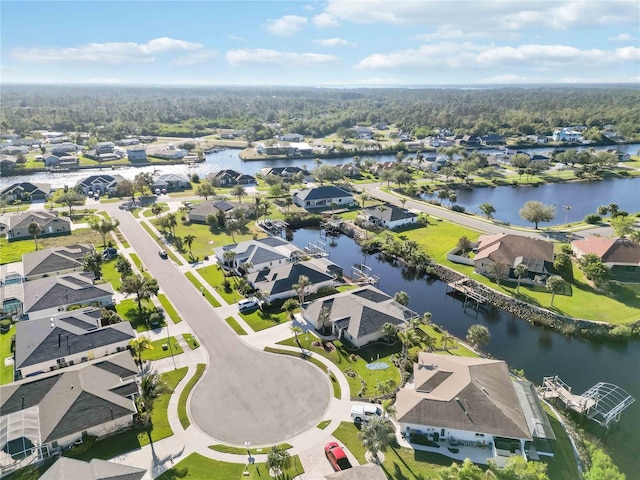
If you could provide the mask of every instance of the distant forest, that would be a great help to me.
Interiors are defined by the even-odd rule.
[[[70,86],[31,86],[3,85],[1,95],[0,128],[27,135],[32,130],[48,130],[89,133],[101,140],[116,140],[127,135],[146,135],[190,137],[211,134],[217,129],[244,129],[250,141],[269,138],[276,132],[265,124],[279,123],[284,130],[319,138],[356,125],[366,126],[381,122],[391,124],[421,139],[430,135],[434,128],[447,128],[457,133],[480,135],[495,133],[506,135],[550,134],[559,126],[585,125],[595,131],[608,124],[616,126],[618,133],[628,138],[640,134],[640,90],[631,86],[597,86],[473,88],[322,89],[312,88],[250,88]]]

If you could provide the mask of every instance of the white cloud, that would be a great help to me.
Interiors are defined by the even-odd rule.
[[[289,36],[294,34],[301,30],[306,25],[308,21],[306,17],[291,15],[287,15],[275,20],[267,20],[266,29],[271,33],[278,36]]]
[[[332,15],[327,13],[323,13],[313,17],[312,20],[313,23],[316,27],[321,28],[336,27],[340,25],[339,21]]]
[[[266,49],[241,49],[227,51],[226,57],[228,62],[231,66],[279,66],[308,67],[332,65],[337,63],[338,59],[334,55],[329,55],[310,53],[300,53],[288,52]]]
[[[632,47],[625,47],[612,50],[601,50],[597,49],[583,50],[572,46],[529,44],[512,47],[508,46],[482,45],[469,42],[460,43],[450,42],[443,42],[434,44],[424,45],[416,49],[412,49],[385,54],[372,54],[363,59],[357,64],[355,68],[371,69],[408,68],[440,65],[452,68],[507,66],[513,67],[519,63],[523,66],[531,68],[536,67],[573,65],[578,64],[591,66],[640,61],[640,48]]]
[[[202,49],[202,44],[173,39],[168,37],[154,39],[142,44],[127,42],[92,43],[75,47],[29,48],[15,48],[11,53],[14,58],[24,61],[44,63],[51,62],[99,62],[113,64],[140,62],[155,62],[155,55],[176,51],[196,51]]]
[[[512,74],[504,74],[485,78],[479,80],[478,83],[483,84],[496,84],[500,85],[515,84],[525,84],[540,83],[545,82],[546,79],[543,77],[534,77],[524,76]]]
[[[631,35],[627,33],[620,33],[619,35],[612,37],[609,38],[609,40],[614,41],[633,41],[634,37]]]
[[[203,63],[215,57],[219,54],[214,50],[205,49],[207,50],[201,50],[194,52],[189,53],[186,55],[181,56],[171,62],[170,61],[170,65],[185,66]]]
[[[335,38],[321,39],[314,40],[314,43],[327,47],[334,47],[341,46],[352,47],[352,48],[357,46],[357,44],[340,38],[334,37]]]

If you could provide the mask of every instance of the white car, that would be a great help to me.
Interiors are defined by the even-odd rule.
[[[240,312],[242,312],[254,309],[258,307],[259,305],[258,300],[255,298],[247,298],[249,299],[245,299],[238,302],[238,307]]]
[[[351,409],[351,416],[355,423],[359,423],[366,422],[373,418],[377,416],[382,416],[382,411],[380,407],[374,404],[369,404],[367,405],[353,405]]]

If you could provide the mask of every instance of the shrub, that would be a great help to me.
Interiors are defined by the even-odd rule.
[[[597,224],[601,222],[602,221],[602,217],[596,214],[588,214],[584,219],[585,223],[592,224]]]
[[[8,331],[10,329],[11,325],[11,320],[9,319],[4,319],[0,321],[0,330],[4,332]]]
[[[563,244],[561,247],[561,252],[568,255],[572,255],[572,249],[570,245],[568,244]]]

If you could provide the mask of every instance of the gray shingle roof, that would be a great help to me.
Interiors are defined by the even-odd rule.
[[[16,338],[15,365],[16,369],[84,352],[112,344],[135,339],[135,334],[129,322],[122,322],[117,324],[100,327],[99,319],[87,313],[97,312],[99,317],[99,309],[85,309],[64,313],[62,317],[55,318],[53,329],[49,318],[44,318],[24,321],[16,323]]]
[[[52,222],[59,222],[69,224],[71,223],[69,219],[64,217],[58,217],[57,212],[50,212],[42,210],[32,211],[34,210],[28,210],[16,215],[9,216],[9,230],[13,230],[17,228],[26,228],[32,222],[36,222],[44,232],[48,224]]]
[[[23,269],[25,277],[40,275],[79,268],[83,266],[82,259],[85,254],[93,251],[93,246],[88,244],[63,247],[54,247],[24,254],[23,257]]]
[[[372,206],[368,207],[363,211],[368,215],[380,219],[386,222],[391,222],[409,218],[417,217],[418,215],[404,208],[400,208],[394,205],[388,204],[389,205],[384,205],[384,209],[381,211],[378,206]]]
[[[93,175],[86,177],[82,179],[77,182],[76,186],[88,187],[92,186],[96,184],[107,185],[117,184],[119,182],[123,180],[122,176],[117,174],[113,175],[103,174],[98,175]]]
[[[265,270],[261,270],[247,275],[247,280],[258,289],[270,295],[287,292],[293,290],[293,285],[297,284],[300,275],[304,275],[308,277],[311,285],[331,281],[333,277],[311,261],[303,261],[296,263],[289,263],[285,265],[281,265]]]
[[[329,186],[322,186],[310,189],[305,189],[295,193],[294,195],[303,200],[316,200],[345,197],[349,197],[353,198],[352,194],[340,188],[331,185]]]
[[[118,463],[97,459],[93,459],[89,462],[79,460],[67,457],[60,457],[40,478],[40,480],[141,480],[145,474],[146,470]]]

